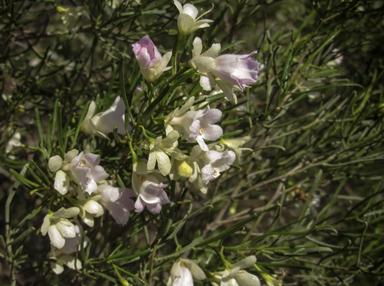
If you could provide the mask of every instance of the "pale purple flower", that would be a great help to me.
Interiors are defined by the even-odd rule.
[[[221,119],[222,113],[219,109],[211,109],[208,107],[204,109],[196,111],[188,111],[183,114],[177,111],[175,116],[171,116],[166,124],[170,126],[182,134],[184,139],[190,142],[197,142],[200,146],[202,150],[206,151],[210,150],[204,140],[208,140],[212,141],[217,139],[221,136],[223,132],[222,128],[218,125],[214,124]],[[181,108],[186,111],[184,107]]]
[[[172,67],[166,67],[172,55],[172,52],[165,53],[163,58],[160,53],[155,46],[150,38],[145,35],[140,41],[133,44],[132,46],[136,57],[139,63],[140,69],[143,76],[147,81],[151,83],[160,77],[163,72],[170,69]]]
[[[252,56],[258,52],[254,50],[252,53],[243,55],[227,54],[219,56],[221,45],[219,44],[213,44],[212,47],[202,54],[202,40],[198,37],[194,39],[193,56],[189,63],[193,68],[197,68],[201,76],[200,83],[203,89],[210,91],[215,86],[215,81],[214,76],[224,81],[219,85],[228,98],[232,98],[236,101],[231,90],[231,85],[236,86],[243,91],[246,85],[250,85],[256,82],[258,78],[258,74],[260,67],[260,63],[252,59]]]
[[[73,180],[85,191],[90,194],[97,189],[97,183],[95,182],[105,179],[109,175],[105,172],[104,168],[99,165],[100,161],[100,156],[91,153],[85,154],[82,152],[74,158],[72,160],[69,167],[70,171],[70,175]]]
[[[104,184],[99,186],[95,192],[97,194],[101,195],[102,197],[99,202],[106,208],[108,209],[110,213],[119,225],[120,224],[125,225],[128,221],[130,215],[130,211],[134,210],[134,201],[130,198],[135,196],[134,191],[128,188],[115,188],[109,185]]]
[[[118,133],[122,135],[126,135],[125,124],[125,112],[126,108],[123,99],[122,101],[119,95],[115,100],[112,106],[108,109],[95,115],[96,105],[94,101],[90,102],[89,108],[87,114],[82,123],[81,126],[82,131],[91,134],[97,135],[107,139],[107,134],[112,132],[115,125],[118,129]],[[133,128],[128,124],[128,131]]]
[[[236,156],[234,152],[229,150],[225,150],[224,152],[220,152],[213,150],[208,151],[204,155],[205,166],[201,169],[202,175],[202,179],[205,184],[207,184],[213,179],[219,177],[221,172],[228,170],[235,160]]]
[[[170,202],[164,190],[168,185],[162,183],[162,176],[156,173],[150,174],[147,173],[147,161],[142,160],[134,164],[134,171],[132,175],[132,186],[134,190],[138,197],[134,205],[136,212],[143,212],[145,205],[152,214],[157,214],[161,211],[162,205],[166,204]]]

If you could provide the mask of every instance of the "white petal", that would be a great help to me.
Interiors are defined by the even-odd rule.
[[[193,58],[197,57],[201,54],[202,50],[202,42],[200,38],[198,37],[197,36],[194,40],[193,44],[193,48],[192,52]]]
[[[65,240],[62,236],[60,232],[56,227],[55,225],[51,225],[48,230],[48,234],[50,238],[52,245],[59,249],[61,249],[65,244]]]
[[[218,57],[219,53],[221,49],[221,45],[218,43],[214,43],[216,44],[212,44],[211,48],[204,52],[201,56],[204,56],[214,58]]]
[[[63,237],[72,238],[76,236],[76,230],[75,226],[69,221],[64,219],[59,222],[55,224],[56,227]]]
[[[65,162],[71,162],[72,160],[73,159],[78,155],[79,151],[75,149],[74,149],[70,151],[65,154],[64,159]]]
[[[62,159],[60,156],[57,155],[50,158],[48,164],[49,169],[51,172],[55,172],[59,170],[61,168],[63,160]]]
[[[43,224],[42,224],[41,228],[41,232],[44,237],[47,233],[50,226],[50,219],[51,215],[47,214],[44,218]]]
[[[58,275],[62,273],[64,271],[64,267],[61,265],[55,262],[50,262],[51,267],[53,272]],[[49,258],[53,259],[52,257]]]
[[[165,176],[169,174],[171,169],[171,163],[169,158],[167,154],[161,151],[157,151],[156,154],[158,165],[159,170],[162,175]]]
[[[240,271],[235,277],[235,279],[239,286],[251,286],[249,285],[256,286],[260,286],[260,282],[257,276],[251,274],[245,271]]]
[[[65,195],[67,193],[70,186],[70,181],[68,175],[64,172],[60,170],[56,173],[54,187],[61,195]]]

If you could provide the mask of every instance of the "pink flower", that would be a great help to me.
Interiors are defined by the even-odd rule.
[[[120,224],[125,225],[128,221],[130,215],[130,211],[134,210],[134,201],[130,198],[135,196],[134,191],[128,188],[115,188],[109,185],[104,184],[99,186],[95,192],[96,194],[100,194],[102,197],[99,202],[106,208],[108,209],[110,213],[119,225]]]
[[[206,108],[201,110],[195,111],[190,111],[186,112],[185,108],[183,106],[184,114],[179,112],[181,109],[174,114],[170,116],[173,117],[166,123],[176,130],[182,134],[184,139],[190,142],[197,142],[200,146],[203,151],[208,151],[209,149],[207,145],[203,139],[212,141],[217,139],[221,136],[223,132],[222,128],[218,125],[214,124],[221,119],[222,113],[219,109],[214,109]],[[185,105],[189,106],[190,102],[188,101]],[[193,104],[193,98],[192,101]]]
[[[97,189],[96,181],[99,181],[109,176],[105,171],[104,168],[99,165],[100,161],[100,156],[91,153],[85,154],[82,152],[74,158],[73,158],[70,164],[70,175],[73,180],[85,191],[90,194]]]
[[[151,174],[147,174],[147,161],[142,160],[134,164],[134,171],[132,175],[132,186],[134,190],[138,197],[134,205],[136,212],[143,212],[145,205],[151,213],[156,214],[160,213],[163,204],[171,203],[170,202],[164,190],[168,185],[162,183],[162,176],[155,173]]]
[[[153,82],[160,77],[163,72],[170,69],[172,67],[166,67],[166,66],[171,58],[172,52],[165,53],[163,58],[160,53],[155,46],[151,40],[151,39],[146,36],[144,36],[140,41],[133,44],[132,46],[136,57],[139,63],[140,69],[143,76],[148,82]]]
[[[243,91],[245,85],[250,85],[256,82],[258,78],[258,74],[260,67],[260,63],[252,59],[252,56],[258,52],[254,50],[252,53],[243,55],[227,54],[219,56],[221,45],[219,44],[213,44],[212,47],[205,52],[201,54],[202,50],[202,43],[201,39],[197,37],[194,41],[193,53],[193,57],[189,62],[192,67],[197,68],[201,76],[200,81],[200,85],[206,90],[211,90],[215,84],[215,80],[213,76],[220,79],[223,82],[217,82],[225,94],[225,95],[236,102],[236,99],[233,95],[231,86],[236,86]]]

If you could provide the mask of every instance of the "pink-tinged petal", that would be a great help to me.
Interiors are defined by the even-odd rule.
[[[212,175],[214,171],[213,166],[212,168],[211,164],[209,164],[205,166],[201,169],[202,175],[202,179],[205,184],[208,184],[212,178]]]
[[[159,192],[159,196],[161,203],[162,204],[166,204],[170,203],[170,201],[166,193],[164,193],[166,192],[162,190]],[[167,186],[166,184],[165,186]]]
[[[83,159],[85,159],[87,163],[88,167],[92,167],[98,165],[99,165],[100,161],[100,156],[95,154],[89,153],[83,155]],[[83,153],[82,151],[81,154]]]
[[[162,208],[161,204],[159,203],[153,204],[149,204],[147,203],[146,205],[148,209],[151,213],[156,214],[160,213],[160,212]]]
[[[104,168],[98,165],[99,166],[95,166],[91,172],[93,180],[98,181],[104,179],[107,174],[104,169]]]
[[[202,136],[204,139],[212,141],[218,139],[223,133],[223,132],[222,128],[218,125],[212,125],[210,124],[204,128],[204,132],[202,135]],[[206,151],[205,149],[204,151]]]
[[[205,123],[214,123],[218,122],[221,118],[222,116],[222,112],[218,109],[208,109],[208,110],[205,115],[201,118],[201,121]]]
[[[138,197],[134,205],[135,209],[135,212],[141,213],[144,209],[145,203],[140,197]]]
[[[208,145],[207,145],[202,137],[203,136],[197,136],[196,140],[200,147],[202,151],[208,152],[209,150]]]

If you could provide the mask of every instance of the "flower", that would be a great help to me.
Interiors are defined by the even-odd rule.
[[[188,3],[182,6],[178,0],[174,0],[174,3],[180,13],[177,23],[180,37],[183,38],[197,30],[197,29],[209,27],[209,23],[214,21],[209,19],[197,20],[211,11],[212,9],[203,14],[198,18],[196,19],[198,13],[198,9],[193,5]]]
[[[65,244],[62,249],[58,249],[51,245],[51,250],[48,255],[49,259],[57,260],[54,262],[50,262],[51,267],[54,273],[60,274],[64,271],[64,267],[60,261],[64,261],[66,266],[72,269],[82,269],[82,264],[80,260],[69,254],[71,254],[77,251],[80,251],[81,247],[81,243],[83,230],[80,224],[76,224],[75,227],[76,235],[72,238],[65,238]],[[88,237],[85,237],[83,244],[83,249],[88,245],[89,239]]]
[[[63,171],[69,171],[69,166],[71,162],[78,154],[78,150],[74,149],[65,154],[64,157],[64,162],[63,159],[58,155],[54,156],[49,159],[48,164],[49,170],[52,172],[56,172],[54,187],[61,195],[65,195],[67,193],[70,186],[70,179],[66,172]]]
[[[242,156],[242,152],[246,150],[249,151],[254,151],[250,148],[241,148],[241,146],[248,142],[252,139],[250,136],[246,136],[244,137],[229,139],[221,139],[220,144],[222,144],[227,148],[235,152],[236,156],[236,160],[235,161],[236,163],[240,162],[241,156]],[[218,152],[219,145],[216,145]]]
[[[190,66],[197,69],[201,76],[200,83],[204,90],[210,91],[215,86],[215,81],[214,76],[220,79],[219,86],[223,91],[225,95],[236,102],[236,99],[232,91],[233,86],[236,86],[243,91],[245,85],[249,85],[255,83],[258,78],[258,72],[260,68],[260,63],[252,59],[252,56],[258,52],[254,50],[252,53],[243,55],[227,54],[219,56],[221,45],[216,43],[212,45],[212,47],[202,54],[202,42],[200,38],[196,37],[193,43],[193,57],[189,62]]]
[[[217,122],[221,119],[222,113],[219,109],[211,109],[208,107],[204,109],[195,111],[189,111],[185,110],[184,106],[187,105],[187,106],[192,105],[189,101],[182,107],[183,108],[168,116],[166,120],[167,131],[169,131],[168,125],[175,129],[182,134],[184,139],[190,142],[197,142],[200,146],[202,150],[206,151],[210,150],[204,140],[204,139],[212,141],[218,139],[222,135],[223,131],[219,125],[213,124]],[[181,110],[186,112],[183,114],[180,112]]]
[[[161,211],[162,205],[170,202],[164,190],[168,185],[162,183],[162,177],[158,174],[155,173],[151,174],[147,174],[147,162],[143,160],[133,164],[134,170],[132,176],[132,186],[134,190],[138,197],[134,205],[136,212],[143,212],[145,205],[152,214],[157,214]]]
[[[125,225],[128,221],[130,215],[130,211],[134,210],[134,202],[131,197],[135,196],[134,191],[128,188],[115,188],[106,184],[102,184],[104,185],[99,185],[95,193],[101,195],[100,203],[106,208],[108,209],[110,213],[119,225],[120,224]]]
[[[197,264],[197,261],[194,261],[186,259],[178,259],[172,266],[169,279],[166,286],[194,286],[192,277],[197,280],[202,280],[206,279],[206,275],[202,270]]]
[[[216,178],[220,176],[220,172],[226,171],[232,165],[236,158],[235,152],[227,150],[220,152],[213,150],[208,151],[203,153],[205,166],[201,169],[202,175],[202,179],[205,184],[209,183],[211,179]]]
[[[136,57],[139,63],[141,73],[146,80],[151,83],[160,77],[163,72],[170,69],[172,67],[166,67],[172,55],[172,52],[167,52],[163,58],[149,37],[145,36],[139,41],[133,44],[132,46]]]
[[[73,180],[85,191],[90,194],[97,189],[96,181],[99,181],[109,176],[105,171],[103,167],[99,166],[100,160],[100,156],[91,153],[85,154],[81,153],[71,160],[70,167],[70,175]]]
[[[226,261],[227,263],[226,269],[224,272],[220,272],[219,275],[215,275],[215,278],[220,280],[221,282],[220,286],[250,286],[248,285],[256,286],[260,286],[260,282],[257,276],[251,274],[241,269],[252,267],[256,262],[256,256],[252,255],[232,265]]]
[[[80,211],[79,215],[82,219],[84,223],[88,225],[89,227],[93,227],[94,225],[94,218],[100,217],[104,214],[104,210],[102,206],[97,202],[101,199],[101,196],[93,196],[85,200],[77,201],[75,205],[79,207]]]
[[[41,232],[44,237],[48,233],[49,237],[51,241],[52,245],[59,249],[65,245],[65,238],[72,238],[76,236],[76,227],[66,218],[71,218],[79,214],[80,209],[76,207],[72,207],[67,209],[63,208],[60,209],[56,212],[52,214],[47,214],[44,219],[43,223],[41,227]]]
[[[162,136],[158,136],[155,140],[148,138],[151,142],[150,143],[150,153],[148,159],[147,167],[149,171],[153,171],[157,162],[158,167],[161,174],[165,176],[169,174],[171,169],[171,162],[168,155],[172,157],[179,158],[186,157],[181,150],[177,148],[178,144],[179,133],[175,130],[169,132],[164,140]]]
[[[110,108],[103,112],[98,113],[94,115],[96,109],[96,105],[94,101],[91,102],[86,116],[83,121],[81,125],[81,130],[86,133],[97,135],[103,138],[108,139],[107,134],[112,132],[115,125],[118,129],[118,133],[122,135],[126,135],[125,124],[125,111],[126,109],[123,100],[122,101],[119,95],[115,100],[113,104]],[[128,129],[129,130],[133,129],[129,124]]]

